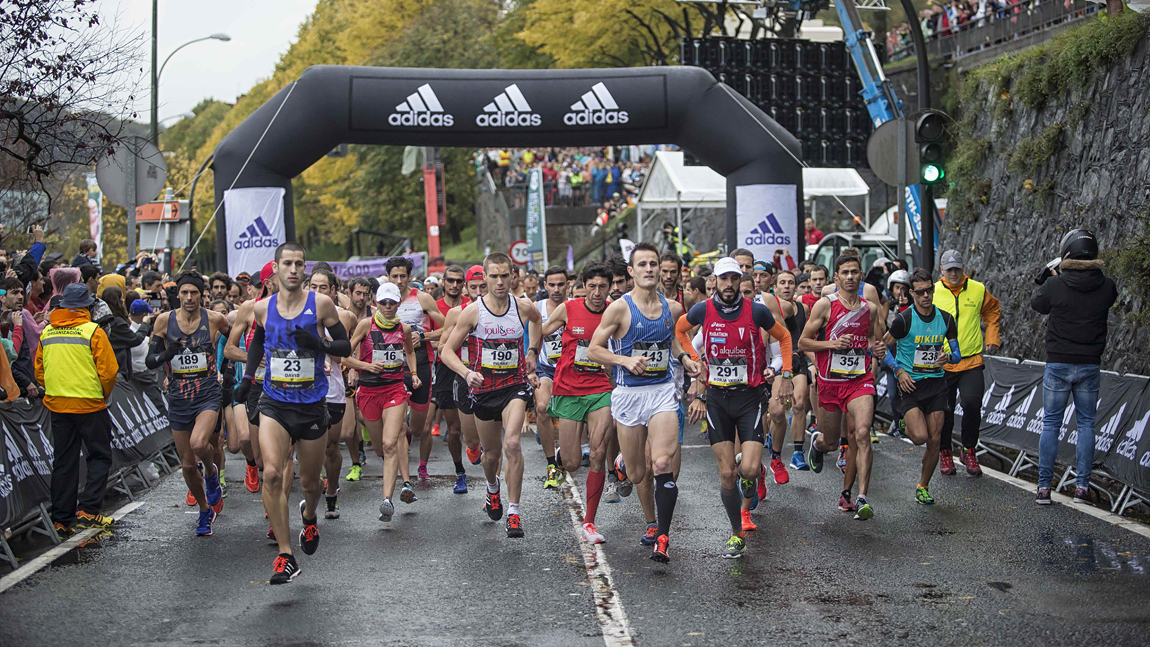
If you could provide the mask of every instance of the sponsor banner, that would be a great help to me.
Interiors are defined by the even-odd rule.
[[[108,411],[112,420],[112,433],[113,469],[135,465],[169,445],[173,440],[166,410],[159,409],[138,387],[123,379],[118,379],[111,396],[107,402]]]
[[[275,249],[286,240],[284,220],[284,199],[286,192],[283,187],[255,187],[226,190],[224,194],[227,228],[228,254],[228,273],[233,276],[243,272],[257,274],[267,262],[273,260]]]
[[[389,257],[352,262],[326,262],[331,266],[333,271],[340,280],[347,280],[360,277],[378,277],[386,274],[386,263]],[[412,276],[422,275],[424,267],[424,254],[411,254],[402,256],[408,259],[413,263]],[[310,261],[305,264],[306,271],[310,274],[316,262]]]
[[[982,422],[979,433],[983,440],[1029,453],[1037,454],[1039,438],[1042,430],[1042,371],[1040,367],[986,356],[984,375],[986,386],[981,408]],[[963,413],[960,402],[955,409],[955,429],[960,428]]]
[[[795,258],[802,258],[798,233],[799,229],[796,185],[761,184],[736,186],[737,246],[751,250],[757,259],[774,259],[776,250],[785,249],[787,254]]]
[[[630,131],[667,128],[666,79],[661,75],[627,75],[616,78],[594,78],[547,79],[545,86],[538,78],[461,79],[453,78],[384,79],[357,77],[351,80],[351,126],[353,130],[378,131],[442,131],[480,133],[492,130],[523,131],[571,131],[572,127],[596,130],[623,128]],[[394,107],[380,114],[379,105]]]
[[[528,172],[528,182],[526,212],[526,239],[530,265],[541,271],[545,269],[546,262],[544,248],[546,243],[545,226],[545,210],[541,169],[535,168]]]
[[[87,174],[87,203],[89,218],[89,238],[95,241],[97,246],[96,262],[98,263],[102,255],[102,205],[103,195],[97,181],[96,174],[92,172]]]
[[[0,406],[0,431],[3,435],[3,449],[0,453],[0,530],[17,522],[36,506],[50,500],[50,482],[52,462],[52,445],[50,441],[50,425],[47,411],[41,404],[31,405],[24,403],[6,403]]]
[[[1120,481],[1131,485],[1142,492],[1150,492],[1150,434],[1144,433],[1150,421],[1150,389],[1145,378],[1136,378],[1129,376],[1124,378],[1132,383],[1137,392],[1136,396],[1132,398],[1126,411],[1126,416],[1112,440],[1111,446],[1106,456],[1101,459],[1104,469]]]

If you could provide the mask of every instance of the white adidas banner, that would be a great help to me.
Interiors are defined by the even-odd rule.
[[[736,186],[737,245],[753,252],[756,259],[774,261],[776,250],[785,249],[795,261],[802,259],[798,230],[797,185],[756,184]],[[785,266],[790,267],[783,258]]]
[[[283,187],[253,187],[227,190],[223,193],[227,227],[228,255],[228,272],[232,277],[244,271],[256,276],[267,262],[273,260],[275,249],[286,240],[284,224],[284,199],[286,192]]]

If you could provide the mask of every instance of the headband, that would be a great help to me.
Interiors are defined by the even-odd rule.
[[[193,274],[187,274],[182,276],[178,279],[176,284],[177,290],[185,284],[191,284],[199,290],[202,295],[205,291],[205,284],[201,278]]]

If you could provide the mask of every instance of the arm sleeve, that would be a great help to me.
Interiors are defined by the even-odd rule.
[[[770,350],[772,357],[769,366],[777,373],[782,369],[783,363],[781,348],[781,343],[777,341],[770,344]]]
[[[991,294],[989,290],[986,290],[983,305],[981,311],[981,316],[986,325],[985,338],[985,344],[1001,346],[1000,331],[1000,319],[1001,317],[999,300]]]
[[[895,352],[891,352],[896,349],[890,349],[885,355],[882,361],[889,368],[897,374],[899,367],[895,358]]]
[[[706,312],[706,302],[701,302],[693,305],[689,311],[684,315],[689,323],[691,327],[701,325],[704,323]]]
[[[330,355],[338,357],[348,357],[351,353],[351,346],[347,331],[343,324],[338,319],[335,325],[327,328],[328,333],[331,335],[332,339],[325,352]]]
[[[909,323],[905,315],[910,309],[908,309],[896,315],[887,331],[897,340],[906,337],[909,332]],[[937,311],[941,314],[946,315],[946,313],[940,309]]]
[[[689,332],[693,326],[689,319],[690,313],[678,317],[680,318],[676,321],[675,334],[683,351],[687,353],[692,360],[699,361],[699,357],[694,348],[692,342]],[[690,312],[694,312],[695,308],[693,307]]]
[[[150,343],[149,351],[145,358],[145,364],[148,369],[155,369],[160,367],[170,360],[169,352],[164,339],[159,337],[153,337]]]
[[[247,349],[247,358],[244,379],[253,379],[259,364],[264,359],[264,330],[262,326],[256,326],[254,333]]]
[[[942,314],[946,323],[946,337],[950,353],[950,364],[958,364],[962,359],[958,342],[958,337],[957,324],[950,314],[940,310],[939,312]]]

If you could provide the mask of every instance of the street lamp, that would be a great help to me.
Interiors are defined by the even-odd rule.
[[[231,40],[230,35],[223,33],[216,33],[209,36],[191,40],[181,45],[171,52],[157,71],[157,23],[156,0],[153,1],[152,48],[152,68],[151,99],[151,142],[158,146],[158,90],[160,77],[164,68],[173,55],[181,49],[191,44],[207,40],[217,40],[226,42]]]

